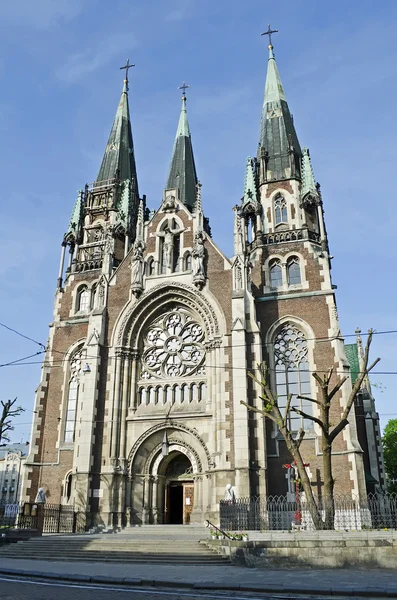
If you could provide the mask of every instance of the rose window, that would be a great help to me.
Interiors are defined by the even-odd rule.
[[[144,339],[144,347],[142,355],[142,370],[141,379],[162,378],[176,378],[198,374],[205,374],[204,330],[187,312],[176,309],[166,315],[161,317],[154,321],[146,332]]]

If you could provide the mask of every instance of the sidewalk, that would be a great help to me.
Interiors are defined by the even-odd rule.
[[[259,592],[276,592],[294,594],[317,594],[343,596],[352,595],[357,596],[397,598],[397,576],[395,570],[312,569],[308,570],[295,569],[287,570],[262,570],[228,566],[193,566],[188,569],[183,565],[162,565],[128,564],[49,561],[1,558],[0,576],[11,575],[20,575],[80,582],[105,583],[116,585],[172,587]]]

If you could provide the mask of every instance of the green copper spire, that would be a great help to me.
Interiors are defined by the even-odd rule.
[[[258,159],[262,156],[266,159],[266,180],[272,180],[287,179],[300,176],[300,166],[301,150],[278,71],[271,42],[269,48],[268,66],[263,107],[261,120]]]
[[[318,195],[315,179],[310,156],[309,149],[305,146],[302,153],[301,186],[301,197],[302,199],[308,194]]]
[[[255,205],[258,203],[256,185],[253,164],[252,158],[247,156],[246,163],[246,169],[244,189],[244,194],[242,200],[242,205],[243,207],[250,203]]]
[[[83,207],[84,203],[83,196],[83,190],[78,190],[78,196],[75,203],[72,214],[69,224],[67,232],[65,234],[64,239],[67,241],[73,240],[74,241],[78,240],[80,235],[83,217]]]
[[[99,182],[108,180],[118,176],[120,181],[130,180],[138,196],[138,187],[130,116],[128,98],[128,79],[125,79],[121,97],[105,151],[102,162],[96,181]]]
[[[186,100],[185,89],[189,86],[183,85],[182,106],[175,140],[174,144],[172,157],[166,185],[166,189],[170,189],[179,188],[180,199],[189,209],[193,209],[196,199],[196,186],[198,182],[188,121],[186,106]]]

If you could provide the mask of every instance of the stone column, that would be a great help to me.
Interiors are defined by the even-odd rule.
[[[121,377],[121,364],[122,362],[121,349],[116,349],[115,354],[115,383],[113,393],[114,395],[113,400],[113,404],[111,430],[112,433],[111,438],[111,447],[110,458],[115,460],[118,456],[118,433],[120,417],[120,411],[121,391],[120,387]]]
[[[123,357],[123,368],[121,408],[120,438],[119,458],[124,465],[126,457],[126,429],[129,399],[129,384],[130,380],[131,358],[131,353],[127,352],[124,352]]]
[[[145,475],[144,480],[144,496],[143,500],[144,500],[143,504],[142,519],[143,524],[149,524],[150,520],[150,495],[151,497],[150,491],[151,483],[150,479],[151,479],[150,475]]]
[[[153,478],[152,489],[152,509],[153,521],[154,525],[159,523],[158,516],[158,496],[159,480],[158,476]]]
[[[326,236],[325,237],[325,232],[323,216],[323,212],[321,204],[318,204],[317,207],[318,220],[319,222],[320,234],[321,242],[325,242]]]
[[[64,242],[63,241],[62,246],[61,256],[60,263],[58,276],[57,285],[57,290],[61,289],[62,285],[62,280],[64,265],[65,253],[66,247],[66,243]]]
[[[135,350],[131,351],[130,360],[131,365],[130,368],[130,376],[129,399],[129,412],[133,412],[137,409],[138,403],[138,398],[137,381],[139,361],[139,353]]]

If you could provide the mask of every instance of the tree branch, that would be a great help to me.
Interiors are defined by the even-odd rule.
[[[249,405],[245,402],[241,400],[240,404],[244,405],[249,411],[261,414],[262,416],[270,418],[271,420],[277,424],[279,424],[279,423],[276,417],[269,412],[269,413],[265,411]]]
[[[297,398],[298,399],[307,400],[320,406],[323,404],[318,400],[305,396],[298,395]]]
[[[334,429],[329,433],[328,440],[331,445],[332,443],[337,436],[349,423],[350,422],[346,419],[342,419]]]
[[[291,410],[303,417],[303,418],[308,419],[318,424],[325,433],[325,429],[324,425],[321,420],[316,417],[315,417],[304,412],[297,408],[292,406]]]

